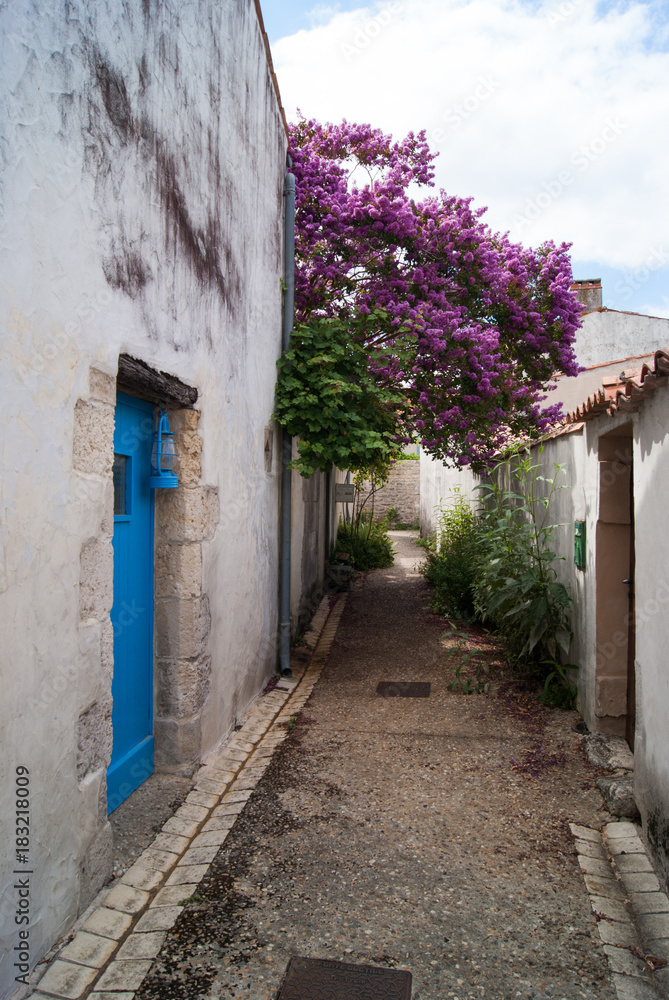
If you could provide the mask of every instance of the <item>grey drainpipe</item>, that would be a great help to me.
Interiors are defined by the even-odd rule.
[[[282,436],[281,520],[279,620],[279,665],[282,676],[291,676],[290,659],[291,631],[290,611],[291,543],[291,519],[292,511],[291,488],[291,471],[288,467],[292,459],[292,438],[284,430]],[[284,257],[285,283],[283,309],[283,326],[282,351],[288,350],[294,319],[295,216],[295,177],[290,171],[292,163],[288,156],[284,188],[285,211],[284,216]]]

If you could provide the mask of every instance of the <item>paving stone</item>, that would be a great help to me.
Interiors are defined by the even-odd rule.
[[[76,1000],[83,995],[98,975],[99,970],[82,965],[60,960],[56,960],[51,964],[38,984],[39,992],[62,997],[68,1000]]]
[[[171,851],[159,849],[153,844],[141,854],[137,863],[162,872],[167,872],[175,865],[178,860],[179,854]]]
[[[151,906],[140,919],[136,925],[133,933],[143,933],[155,931],[165,931],[170,929],[174,924],[179,915],[183,911],[183,906]]]
[[[659,891],[660,887],[657,877],[653,874],[649,873],[622,873],[621,876],[623,884],[628,892],[652,892]]]
[[[595,859],[578,855],[578,863],[581,869],[585,873],[602,878],[615,878],[609,862]]]
[[[200,865],[192,866],[179,865],[174,870],[169,877],[166,886],[193,883],[199,883],[205,875],[209,865]]]
[[[190,849],[184,854],[183,863],[187,865],[192,865],[207,864],[211,863],[216,856],[220,848],[220,844],[216,844],[204,846],[197,846]],[[219,831],[211,831],[218,835]]]
[[[148,902],[150,897],[149,893],[132,887],[125,884],[118,884],[111,889],[104,899],[105,906],[132,914],[139,912]]]
[[[117,940],[122,937],[132,924],[132,918],[128,913],[102,906],[93,911],[82,927],[82,930]]]
[[[619,1000],[658,1000],[658,996],[653,987],[639,978],[615,973],[612,976]]]
[[[252,789],[243,789],[238,791],[234,789],[225,795],[222,804],[233,802],[247,802],[252,793]]]
[[[629,921],[621,922],[611,921],[605,919],[599,921],[597,925],[600,936],[604,943],[610,945],[615,945],[623,947],[632,946],[638,946],[639,942],[634,925]]]
[[[209,810],[215,806],[218,802],[218,796],[212,794],[208,792],[198,791],[191,791],[187,796],[186,801],[188,804],[197,805]]]
[[[575,849],[579,855],[603,861],[608,863],[608,858],[605,851],[601,845],[590,841],[575,840]]]
[[[213,810],[212,814],[212,818],[220,816],[231,816],[235,817],[241,813],[245,806],[245,801],[240,802],[224,802]]]
[[[254,749],[254,744],[246,740],[233,739],[228,746],[232,749],[240,751],[247,755]]]
[[[74,939],[59,953],[59,958],[63,960],[77,963],[99,969],[103,967],[109,960],[118,946],[118,941],[82,930],[75,934]]]
[[[225,769],[220,769],[212,766],[208,766],[201,769],[196,776],[197,780],[205,779],[220,782],[224,782],[228,783],[234,780],[237,770]]]
[[[625,902],[625,895],[618,881],[613,878],[609,879],[603,879],[586,873],[584,876],[584,881],[589,892],[595,895],[618,900]]]
[[[90,994],[90,1000],[133,1000],[135,993],[126,991],[120,992],[106,992],[95,992]]]
[[[126,991],[120,992],[106,992],[95,992],[90,994],[90,1000],[133,1000],[135,993]]]
[[[618,900],[605,898],[600,896],[590,896],[591,905],[594,912],[611,920],[626,921],[631,918],[624,904]]]
[[[172,818],[187,821],[201,823],[208,815],[210,810],[194,803],[188,803],[180,806]]]
[[[196,790],[215,796],[217,800],[225,791],[229,785],[229,781],[219,781],[209,778],[205,778],[203,779],[198,779],[195,786]]]
[[[630,895],[630,900],[635,913],[639,914],[652,913],[669,913],[669,900],[664,892],[632,892]]]
[[[136,862],[121,878],[121,883],[141,890],[149,891],[157,887],[164,880],[164,873],[155,869],[146,867]]]
[[[232,828],[237,818],[237,814],[226,814],[218,816],[214,816],[204,824],[203,831],[204,832],[227,830]]]
[[[158,892],[151,903],[151,909],[182,904],[186,902],[195,892],[198,888],[198,884],[194,883],[190,884],[187,883],[168,886]]]
[[[224,843],[228,836],[229,830],[224,829],[222,830],[209,830],[198,835],[192,842],[192,849],[199,848],[219,847]]]
[[[609,945],[605,945],[604,950],[609,959],[609,964],[613,972],[634,976],[645,977],[648,973],[648,969],[644,961],[635,956],[626,947],[617,947]]]
[[[224,768],[225,762],[229,760],[237,762],[237,763],[245,761],[247,754],[228,745],[223,752],[211,761],[211,766],[220,767]]]
[[[125,961],[113,961],[105,971],[96,985],[100,991],[133,991],[138,989],[153,964],[150,960],[127,960]]]
[[[631,873],[652,872],[653,870],[649,860],[645,854],[620,854],[615,857],[615,863],[616,869],[622,873]]]
[[[255,788],[262,775],[251,773],[245,769],[236,780],[232,792],[234,794],[243,790],[251,790]]]
[[[613,856],[621,854],[645,854],[645,849],[639,837],[633,837],[608,839],[607,845],[610,852]]]
[[[158,836],[176,836],[184,839],[188,842],[195,834],[200,826],[200,821],[182,819],[172,816],[166,822],[163,826],[162,833]]]
[[[662,938],[652,939],[645,940],[646,952],[656,957],[669,961],[669,938],[663,936]]]
[[[662,938],[669,938],[669,913],[655,913],[651,914],[643,914],[638,916],[639,929],[645,938],[653,939]]]
[[[608,839],[638,837],[638,829],[633,823],[625,822],[614,822],[605,825],[602,832]]]
[[[132,933],[125,941],[119,950],[116,958],[116,962],[131,960],[153,959],[158,955],[166,936],[165,932],[147,932],[145,933]]]
[[[170,852],[178,856],[188,847],[190,837],[186,835],[178,835],[168,832],[161,832],[156,837],[151,846],[154,849],[162,850]],[[196,831],[197,825],[193,824]]]

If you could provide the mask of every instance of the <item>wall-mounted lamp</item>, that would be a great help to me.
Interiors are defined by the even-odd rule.
[[[177,457],[176,446],[174,440],[174,433],[170,430],[167,413],[167,407],[166,403],[161,403],[157,430],[154,436],[151,461],[152,467],[149,483],[151,488],[176,488],[178,484],[178,479],[174,469],[176,465]]]

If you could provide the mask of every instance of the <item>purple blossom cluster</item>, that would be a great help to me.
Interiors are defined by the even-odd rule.
[[[374,312],[381,317],[367,336],[370,364],[378,381],[403,385],[409,402],[408,418],[401,431],[408,438],[416,433],[429,453],[450,463],[484,468],[508,438],[544,430],[559,417],[559,407],[542,408],[546,389],[555,373],[577,374],[573,345],[582,309],[571,289],[570,244],[546,243],[534,250],[511,242],[506,234],[496,234],[480,219],[486,210],[471,208],[472,199],[449,196],[444,190],[415,201],[409,191],[434,185],[434,159],[422,131],[399,142],[366,124],[323,124],[301,118],[291,128],[291,153],[296,181],[296,305],[299,321],[330,314],[344,320]]]

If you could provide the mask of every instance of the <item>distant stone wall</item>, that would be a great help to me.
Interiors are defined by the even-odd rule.
[[[413,460],[397,461],[392,468],[390,474],[389,484],[381,490],[377,492],[374,498],[374,506],[375,516],[382,515],[393,507],[397,510],[398,520],[404,523],[414,523],[418,524],[420,516],[420,462]]]

